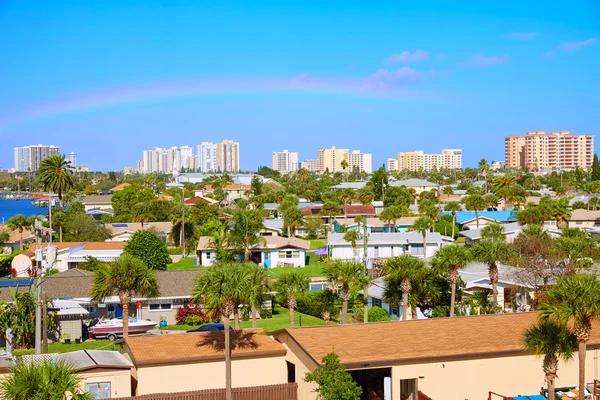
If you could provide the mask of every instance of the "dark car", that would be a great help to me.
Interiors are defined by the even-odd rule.
[[[216,323],[212,323],[210,324],[206,324],[194,329],[186,331],[189,333],[190,332],[196,332],[217,331],[222,331],[226,330],[224,324]],[[230,330],[234,330],[233,329],[230,325]]]

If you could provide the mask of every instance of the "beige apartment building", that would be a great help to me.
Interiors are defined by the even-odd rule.
[[[349,149],[336,149],[334,145],[331,149],[319,149],[318,154],[318,158],[319,172],[323,173],[327,170],[331,173],[340,172],[344,172],[348,170],[348,167],[345,171],[342,167],[342,161],[345,160],[349,163]]]
[[[231,140],[224,140],[221,142],[217,143],[217,170],[221,172],[240,172],[239,161],[239,142],[235,142]]]
[[[319,160],[315,159],[307,159],[302,162],[302,168],[305,169],[310,172],[319,172]]]
[[[537,170],[546,168],[559,169],[571,169],[577,167],[587,168],[592,165],[594,152],[594,135],[588,134],[579,135],[564,131],[557,131],[549,133],[542,131],[531,131],[524,135],[509,136],[505,137],[505,156],[506,168],[526,168]]]
[[[398,153],[398,159],[395,165],[388,160],[388,170],[392,171],[391,167],[395,167],[397,171],[404,169],[415,171],[421,169],[425,171],[429,171],[437,169],[462,169],[462,149],[442,149],[441,154],[426,154],[421,150],[413,152],[402,152]]]

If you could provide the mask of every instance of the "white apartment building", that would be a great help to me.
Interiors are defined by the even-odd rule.
[[[14,168],[16,172],[36,171],[38,169],[41,162],[43,160],[51,155],[60,154],[60,148],[53,145],[48,146],[39,144],[37,145],[33,145],[21,147],[14,147]]]
[[[197,165],[198,164],[199,171],[204,173],[217,171],[217,144],[209,142],[202,142],[198,147]]]
[[[240,172],[239,146],[239,142],[235,142],[231,140],[224,140],[221,142],[217,143],[217,167],[218,171],[223,172]]]
[[[364,172],[370,175],[372,172],[372,153],[361,153],[360,150],[354,150],[350,152],[348,159],[348,172],[355,172],[353,171]]]
[[[389,172],[394,171],[398,171],[398,160],[393,158],[388,158],[387,161],[387,171]]]
[[[156,148],[152,150],[147,150],[143,152],[142,165],[140,171],[142,173],[164,173],[168,174],[174,171],[180,171],[184,168],[193,168],[195,165],[194,159],[193,148],[188,146],[183,146],[181,147],[172,147],[168,149],[162,148]]]
[[[421,169],[425,171],[444,169],[462,169],[462,149],[442,149],[441,154],[426,154],[421,150],[413,152],[402,152],[398,153],[397,170],[407,169],[408,170],[415,171]]]
[[[311,159],[313,160],[304,160],[302,163],[302,168],[305,169],[310,172],[319,172],[319,160],[315,159]]]
[[[298,152],[289,152],[288,150],[284,150],[281,152],[272,152],[272,169],[281,173],[284,174],[296,171],[298,168]]]
[[[68,157],[68,159],[72,167],[78,166],[77,165],[77,155],[75,152],[71,152]]]

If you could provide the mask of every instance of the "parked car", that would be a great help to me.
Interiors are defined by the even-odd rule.
[[[194,329],[186,331],[189,333],[190,332],[196,332],[217,331],[224,331],[225,329],[224,324],[216,323],[212,323],[210,324],[206,324]],[[230,325],[230,330],[234,330],[233,329]]]

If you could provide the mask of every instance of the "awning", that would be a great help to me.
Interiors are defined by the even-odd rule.
[[[327,247],[323,247],[323,248],[318,249],[314,251],[314,255],[323,256],[327,255],[328,254]]]

